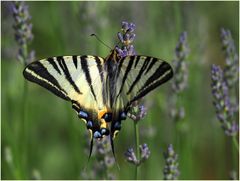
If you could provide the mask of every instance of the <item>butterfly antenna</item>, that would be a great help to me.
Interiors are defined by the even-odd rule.
[[[100,42],[111,50],[113,49],[105,43],[95,34],[91,34],[90,36],[93,36]]]
[[[116,163],[119,170],[120,170],[120,168],[115,155],[114,145],[112,135],[110,138],[112,151],[114,157],[115,163]]]

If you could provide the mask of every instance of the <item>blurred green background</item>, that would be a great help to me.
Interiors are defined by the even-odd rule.
[[[134,46],[137,53],[161,58],[171,63],[175,56],[175,49],[180,32],[187,31],[190,50],[190,55],[187,59],[189,66],[189,79],[187,89],[182,93],[179,101],[185,108],[185,117],[179,127],[170,119],[168,106],[170,81],[144,99],[148,108],[147,116],[139,122],[140,130],[140,143],[147,143],[151,151],[150,157],[140,168],[140,179],[162,179],[164,163],[163,153],[166,149],[168,144],[172,144],[179,157],[180,179],[228,179],[231,170],[238,170],[238,158],[233,156],[232,143],[230,138],[225,136],[216,117],[214,108],[212,104],[210,67],[213,63],[223,66],[225,62],[220,37],[220,28],[223,27],[231,30],[238,51],[239,45],[239,2],[27,2],[32,19],[34,39],[30,48],[36,51],[36,60],[57,55],[83,55],[87,54],[105,57],[109,54],[109,50],[89,34],[95,33],[112,48],[117,42],[117,34],[120,30],[122,20],[134,22],[136,26]],[[89,138],[84,123],[78,119],[70,104],[64,101],[37,85],[29,83],[27,95],[24,97],[27,101],[26,109],[23,108],[24,80],[22,73],[24,67],[17,59],[18,46],[14,39],[13,20],[11,6],[11,2],[1,2],[1,44],[1,121],[1,151],[2,164],[1,171],[2,179],[28,179],[35,178],[38,173],[42,179],[81,179],[81,173],[86,165],[88,156],[85,151],[88,147]],[[134,167],[125,161],[124,153],[128,147],[134,147],[134,129],[132,120],[128,119],[123,124],[123,128],[115,140],[116,156],[120,166],[120,171],[115,165],[110,171],[114,173],[117,179],[134,179]],[[93,155],[87,169],[91,170],[97,161]],[[23,121],[23,111],[27,114]]]

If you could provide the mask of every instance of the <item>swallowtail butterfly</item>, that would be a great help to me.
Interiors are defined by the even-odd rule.
[[[33,62],[26,66],[23,72],[24,77],[30,81],[36,83],[52,92],[56,95],[72,103],[72,107],[80,118],[85,122],[87,128],[90,132],[91,136],[90,157],[93,144],[93,138],[101,139],[103,136],[110,135],[111,145],[114,154],[113,139],[120,130],[121,128],[121,122],[126,119],[131,103],[141,98],[157,87],[169,80],[173,75],[173,71],[171,67],[168,63],[157,58],[146,56],[142,56],[138,55],[134,56],[127,56],[122,58],[118,55],[116,50],[112,50],[109,56],[102,58],[98,56],[92,56],[88,55],[80,56],[61,56],[48,58]]]

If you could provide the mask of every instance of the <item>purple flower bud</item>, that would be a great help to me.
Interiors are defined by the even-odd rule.
[[[124,154],[128,162],[133,163],[131,164],[138,165],[139,163],[139,161],[138,161],[134,152],[133,148],[131,148],[127,149],[127,150]]]
[[[133,42],[136,35],[135,34],[131,34],[129,38],[129,41],[132,42]]]
[[[130,27],[128,26],[128,22],[124,21],[122,23],[122,29],[125,33],[128,29]]]
[[[128,30],[131,34],[135,29],[135,24],[131,23],[130,22],[128,26]]]
[[[124,42],[123,37],[123,36],[119,31],[117,35],[118,37],[118,38],[122,44]]]
[[[140,148],[141,158],[141,162],[142,162],[148,159],[150,155],[150,151],[146,143],[144,144],[139,146]]]

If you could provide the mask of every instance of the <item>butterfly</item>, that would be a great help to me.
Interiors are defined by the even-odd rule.
[[[121,122],[127,118],[127,114],[132,103],[138,100],[162,84],[171,79],[173,75],[173,71],[170,65],[164,61],[154,57],[138,55],[122,57],[118,55],[117,51],[114,48],[106,58],[102,58],[98,56],[85,55],[81,56],[62,56],[52,57],[33,62],[26,66],[23,72],[24,77],[30,81],[36,83],[52,92],[59,97],[68,101],[71,102],[73,108],[76,112],[79,118],[85,122],[86,126],[90,133],[91,137],[89,158],[91,155],[93,144],[93,138],[99,139],[109,135],[110,137],[113,154],[114,154],[114,149],[113,140],[121,128]]]

